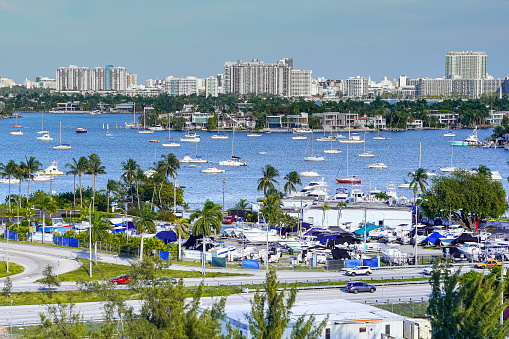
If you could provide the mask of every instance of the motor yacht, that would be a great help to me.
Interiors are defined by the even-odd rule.
[[[51,134],[43,134],[42,136],[36,137],[37,140],[44,141],[53,141],[53,138],[49,135]]]

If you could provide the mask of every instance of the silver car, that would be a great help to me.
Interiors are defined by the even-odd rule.
[[[362,275],[366,275],[368,276],[373,273],[370,266],[358,266],[356,267],[355,267],[346,271],[346,275],[351,276]]]

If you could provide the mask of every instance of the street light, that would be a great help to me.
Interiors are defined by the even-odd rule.
[[[91,210],[93,202],[93,198],[89,206],[89,258],[90,266],[89,270],[90,274],[90,277],[92,277],[92,235],[91,237],[92,229]]]

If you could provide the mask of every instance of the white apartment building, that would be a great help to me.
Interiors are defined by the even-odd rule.
[[[91,78],[90,69],[87,67],[79,67],[75,65],[71,65],[68,67],[59,67],[56,72],[56,89],[59,91],[86,91],[91,89]]]
[[[416,95],[421,96],[430,97],[449,96],[453,91],[453,80],[445,79],[441,78],[437,79],[421,78],[415,87],[416,89]]]
[[[359,98],[367,95],[368,93],[369,79],[358,76],[354,77],[350,77],[344,82],[344,86],[343,91],[346,96],[352,98]]]
[[[199,87],[200,89],[199,78],[191,76],[185,77],[176,77],[170,76],[165,78],[165,86],[164,84],[165,92],[172,96],[189,95],[193,95],[191,94],[199,95]]]
[[[338,131],[343,129],[348,128],[354,129],[359,127],[358,117],[358,113],[351,113],[329,112],[322,113],[317,113],[313,114],[314,117],[318,117],[324,130],[329,131]]]
[[[115,91],[123,91],[127,90],[127,72],[125,68],[123,67],[109,67],[109,77],[107,73],[107,81],[109,80],[109,86],[107,82],[107,89]]]
[[[290,97],[303,97],[307,98],[312,96],[312,88],[311,90],[312,82],[312,70],[295,70],[291,69],[291,92]]]
[[[219,93],[218,88],[218,80],[215,76],[210,76],[210,77],[202,79],[205,92],[205,96],[208,97],[208,96],[217,97]]]
[[[132,89],[137,87],[137,74],[135,74],[127,73],[127,89]]]
[[[461,52],[447,52],[445,59],[445,77],[448,79],[485,79],[487,76],[487,57],[486,52],[463,51]]]
[[[276,64],[266,64],[263,62],[255,59],[251,62],[243,62],[241,59],[236,62],[226,62],[224,68],[223,89],[224,93],[242,94],[255,94],[259,95],[263,94],[276,95],[286,97],[290,96],[291,92],[290,84],[291,78],[291,71],[293,67],[293,59],[282,59]]]
[[[55,79],[51,79],[47,77],[36,77],[36,81],[32,81],[27,79],[25,80],[23,85],[28,89],[35,89],[39,88],[48,89],[56,89],[56,81]]]
[[[92,81],[91,79],[92,85],[92,90],[97,91],[102,91],[106,90],[106,68],[104,67],[95,67],[92,71]]]

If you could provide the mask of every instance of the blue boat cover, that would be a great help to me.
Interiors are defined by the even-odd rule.
[[[381,227],[381,226],[373,224],[374,223],[367,223],[367,227],[366,234],[369,234],[369,232],[376,229]],[[355,235],[364,235],[364,226],[354,232]]]
[[[429,242],[433,244],[435,244],[436,241],[441,238],[442,238],[446,237],[444,236],[438,232],[434,232],[424,240],[426,241],[424,242]]]
[[[175,232],[173,231],[160,231],[162,232],[158,232],[155,237],[163,241],[166,245],[172,242],[178,241],[177,240],[177,236]]]

